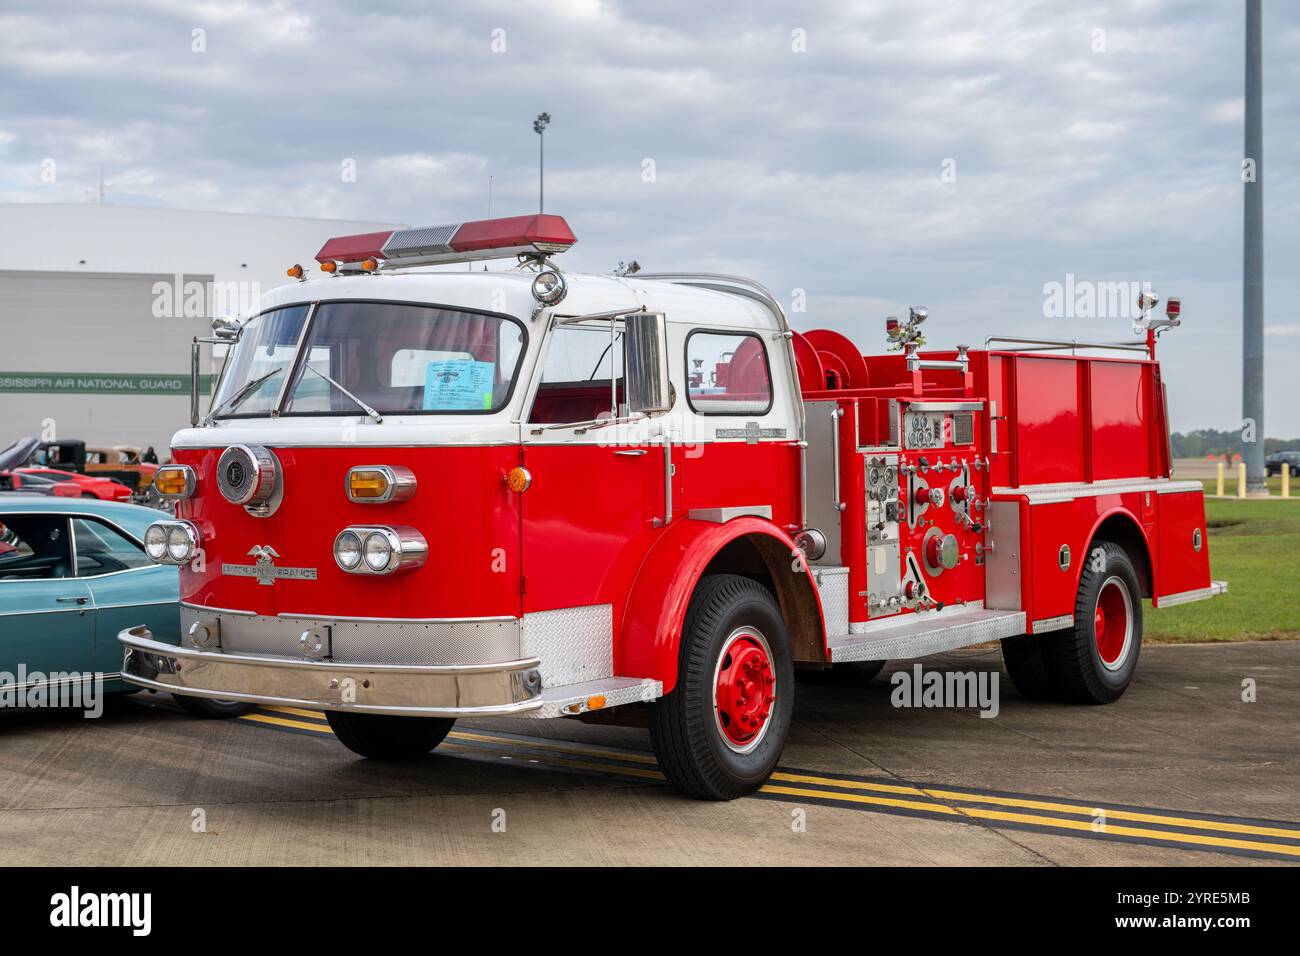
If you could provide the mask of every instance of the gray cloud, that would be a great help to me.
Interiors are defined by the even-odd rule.
[[[433,223],[485,215],[490,175],[496,213],[535,208],[537,142],[528,124],[544,108],[556,117],[547,136],[547,207],[568,217],[582,241],[568,256],[573,267],[603,271],[630,256],[655,269],[706,268],[750,273],[784,296],[805,288],[809,311],[792,317],[799,327],[831,325],[876,349],[884,315],[921,302],[932,308],[931,342],[977,341],[990,331],[1115,339],[1128,335],[1125,320],[1044,319],[1043,284],[1066,279],[1150,281],[1161,294],[1182,294],[1187,325],[1162,340],[1176,428],[1231,427],[1239,420],[1243,17],[1240,3],[751,3],[725,10],[686,2],[430,5],[423,3],[10,3],[0,18],[0,199],[81,201],[104,169],[113,202]],[[1265,4],[1267,323],[1294,330],[1300,182],[1300,12],[1293,5]],[[1268,434],[1300,435],[1294,374],[1300,335],[1270,334]],[[40,163],[57,161],[58,182],[41,183]],[[357,182],[339,179],[344,159],[357,162]],[[206,31],[206,53],[191,52],[194,29]],[[946,160],[955,162],[956,180],[940,180]],[[804,31],[806,53],[791,49],[796,30]],[[492,52],[496,30],[504,30],[505,52]],[[646,159],[654,161],[655,181],[642,181]]]

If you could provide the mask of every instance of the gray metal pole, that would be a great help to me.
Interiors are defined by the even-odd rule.
[[[539,134],[539,214],[544,212],[544,131]]]
[[[1264,293],[1263,262],[1261,0],[1246,0],[1245,97],[1245,158],[1253,162],[1253,177],[1244,177],[1243,306],[1243,387],[1242,418],[1254,423],[1254,442],[1243,443],[1243,459],[1247,467],[1247,491],[1262,492],[1266,489],[1265,467],[1263,299]]]

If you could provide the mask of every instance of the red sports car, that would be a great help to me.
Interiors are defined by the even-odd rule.
[[[14,468],[11,473],[19,479],[15,484],[15,490],[21,490],[23,477],[30,477],[34,484],[51,484],[50,492],[56,496],[92,498],[109,501],[121,501],[130,499],[131,490],[119,482],[109,479],[37,466]]]

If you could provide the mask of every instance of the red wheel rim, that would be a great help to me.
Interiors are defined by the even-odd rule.
[[[754,749],[762,739],[770,722],[775,696],[775,673],[770,649],[764,636],[755,629],[746,627],[732,633],[722,647],[715,673],[714,688],[714,716],[723,741],[733,751],[745,753]]]
[[[1108,669],[1117,670],[1127,657],[1133,630],[1131,601],[1127,588],[1119,578],[1111,577],[1104,582],[1099,592],[1094,613],[1094,634],[1101,662]]]

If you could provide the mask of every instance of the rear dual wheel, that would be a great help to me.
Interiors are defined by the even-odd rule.
[[[681,790],[700,799],[729,800],[759,788],[775,769],[788,733],[793,709],[794,668],[786,629],[775,599],[761,583],[738,575],[720,574],[704,576],[696,587],[683,625],[677,683],[670,693],[651,705],[650,734],[660,765],[669,781]]]
[[[1126,691],[1135,671],[1141,647],[1142,627],[1141,591],[1135,569],[1124,549],[1111,542],[1096,542],[1087,556],[1076,600],[1073,628],[1067,630],[1009,638],[1002,642],[1003,655],[1009,677],[1022,695],[1030,699],[1053,699],[1079,703],[1100,704],[1114,702]]]

